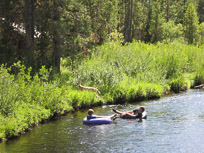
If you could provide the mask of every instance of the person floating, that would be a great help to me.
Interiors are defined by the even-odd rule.
[[[112,120],[115,120],[117,115],[118,114],[116,114],[109,116],[104,116],[92,115],[94,114],[94,110],[93,109],[89,109],[88,112],[87,116],[87,120],[89,120],[99,118],[108,118]]]
[[[125,112],[121,112],[115,109],[112,109],[115,113],[119,114],[121,118],[128,119],[146,119],[147,118],[146,114],[142,114],[145,112],[145,107],[143,106],[141,106],[137,109],[136,109],[129,111]]]

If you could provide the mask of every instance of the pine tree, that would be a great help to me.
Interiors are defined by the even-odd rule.
[[[199,27],[198,22],[198,18],[195,6],[194,7],[194,3],[190,3],[189,2],[188,7],[185,13],[184,20],[184,30],[185,36],[189,44],[192,44],[197,42],[198,40],[198,31]]]
[[[156,2],[153,2],[152,6],[151,17],[150,24],[149,33],[151,36],[151,42],[154,43],[160,41],[161,41],[161,35],[162,29],[161,27],[162,25],[165,21],[162,15],[161,6],[159,1],[154,1]]]
[[[28,66],[34,67],[34,0],[25,0],[25,21],[26,37],[26,57],[27,55],[26,62],[27,66],[30,67]]]
[[[199,21],[200,23],[204,22],[204,1],[203,0],[199,0],[198,7],[198,11]]]
[[[135,1],[133,5],[133,20],[132,25],[133,23],[132,28],[132,39],[144,41],[145,32],[145,28],[147,20],[148,10],[146,4],[146,3],[138,1],[137,2]]]
[[[133,39],[131,39],[132,23],[132,6],[133,0],[129,0],[125,1],[125,16],[124,31],[124,37],[126,42],[129,42]]]

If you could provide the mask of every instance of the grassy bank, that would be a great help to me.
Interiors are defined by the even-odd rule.
[[[58,113],[63,114],[68,111],[71,111],[77,108],[94,105],[97,103],[101,102],[101,100],[95,96],[95,93],[86,91],[80,91],[70,86],[63,85],[59,86],[57,81],[48,82],[49,72],[43,67],[38,74],[36,74],[32,79],[29,72],[25,74],[25,67],[18,63],[11,68],[19,70],[17,77],[8,73],[12,69],[7,69],[3,66],[1,66],[0,71],[0,124],[1,122],[0,131],[0,139],[8,138],[10,137],[19,135],[19,133],[28,129],[29,127],[37,124],[43,120],[48,119]]]
[[[49,81],[49,71],[43,67],[37,75],[31,77],[30,70],[26,70],[26,68],[19,63],[10,68],[6,68],[2,65],[0,69],[0,139],[8,138],[17,135],[31,126],[37,124],[43,120],[48,119],[58,113],[62,114],[66,112],[71,111],[84,107],[88,107],[105,103],[119,103],[132,102],[147,99],[158,98],[170,91],[178,92],[182,90],[198,84],[204,83],[204,51],[203,47],[198,47],[175,43],[171,44],[164,44],[150,45],[138,42],[134,42],[121,47],[120,42],[109,42],[89,52],[90,56],[81,61],[75,61],[73,69],[70,59],[62,59],[62,74]],[[81,90],[76,87],[80,83],[83,85],[97,87],[101,93],[100,97],[94,92]],[[13,75],[9,73],[11,71],[18,71],[17,75]]]
[[[117,100],[117,98],[121,99],[121,96],[125,96],[125,101],[128,99],[139,99],[142,97],[147,98],[154,97],[158,97],[170,89],[175,92],[178,92],[184,88],[199,84],[203,82],[204,58],[204,46],[197,47],[178,43],[166,44],[162,44],[158,43],[157,45],[140,43],[141,42],[134,42],[124,46],[120,45],[120,42],[109,42],[101,46],[90,52],[91,56],[79,63],[73,71],[67,71],[63,74],[63,78],[61,81],[75,86],[79,83],[88,86],[92,86],[96,87],[101,91],[105,98],[111,101]],[[69,59],[64,59],[63,64],[65,70],[69,69]],[[139,96],[135,98],[135,94]],[[152,91],[148,88],[154,89]]]

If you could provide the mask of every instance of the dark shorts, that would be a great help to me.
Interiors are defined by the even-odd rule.
[[[126,119],[141,119],[142,118],[142,114],[138,114],[136,117],[134,117],[127,115],[121,116],[121,118]]]
[[[128,115],[123,115],[125,116],[121,116],[121,118],[126,119],[137,119],[134,117],[132,117]]]

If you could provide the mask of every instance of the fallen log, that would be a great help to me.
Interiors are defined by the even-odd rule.
[[[79,84],[76,86],[82,89],[91,90],[92,90],[98,93],[99,94],[101,94],[99,90],[97,88],[84,86],[80,84]]]
[[[200,84],[202,85],[195,86],[194,89],[200,89],[204,88],[204,84]]]

